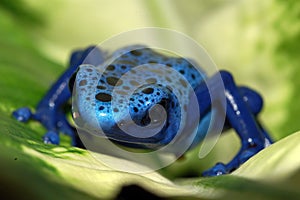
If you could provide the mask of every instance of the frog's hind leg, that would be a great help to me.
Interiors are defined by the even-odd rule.
[[[207,86],[202,86],[196,90],[196,94],[200,103],[200,108],[205,110],[211,103],[207,103],[207,101],[202,99],[205,95],[209,98],[209,92],[208,88],[215,91],[212,93],[219,95],[225,95],[226,101],[222,107],[226,107],[226,118],[232,128],[235,129],[241,140],[241,148],[237,155],[227,164],[218,163],[218,164],[203,173],[204,176],[212,176],[224,174],[228,173],[239,167],[243,163],[261,150],[266,147],[266,141],[265,141],[267,133],[257,122],[255,118],[255,112],[252,112],[251,105],[249,107],[244,97],[247,92],[254,94],[252,90],[244,90],[244,96],[236,85],[231,74],[225,71],[219,71],[224,84],[225,90],[222,87],[218,82],[217,76],[213,76],[212,78],[207,81]],[[217,100],[219,97],[214,97],[213,101]],[[259,112],[261,108],[254,111]],[[254,96],[248,95],[249,98]]]
[[[243,98],[251,112],[255,117],[256,122],[259,127],[261,130],[265,138],[265,146],[267,146],[273,143],[273,140],[267,132],[261,123],[258,119],[257,116],[262,109],[263,105],[263,100],[260,94],[255,91],[254,90],[247,87],[239,87],[239,90]]]

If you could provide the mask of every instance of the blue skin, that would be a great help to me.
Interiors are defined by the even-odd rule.
[[[217,94],[226,96],[226,103],[221,106],[226,106],[226,119],[223,130],[233,128],[241,139],[241,148],[235,157],[228,164],[218,163],[213,167],[202,174],[205,176],[212,176],[230,173],[251,157],[273,142],[268,134],[258,121],[256,117],[262,108],[263,101],[260,95],[253,90],[246,87],[240,87],[236,85],[231,74],[223,70],[219,72],[224,84],[225,90],[219,86],[217,79],[217,75],[207,78],[205,73],[201,71],[197,71],[186,59],[165,56],[143,46],[139,46],[139,50],[131,50],[137,46],[131,46],[117,51],[112,55],[117,57],[99,78],[94,101],[96,115],[102,128],[109,138],[118,142],[126,146],[139,148],[152,149],[157,149],[164,145],[169,143],[174,137],[179,126],[180,118],[180,110],[178,107],[178,99],[173,95],[171,90],[166,87],[153,77],[141,77],[147,80],[149,84],[138,88],[132,95],[129,102],[129,112],[134,122],[139,125],[143,126],[150,123],[147,112],[156,104],[160,104],[165,108],[168,115],[166,124],[158,134],[147,138],[137,138],[125,134],[117,125],[112,117],[113,113],[116,118],[122,119],[122,102],[119,106],[120,110],[113,109],[111,105],[112,91],[113,87],[122,87],[123,91],[130,87],[134,86],[134,83],[123,83],[117,82],[118,78],[128,71],[132,71],[132,67],[144,64],[157,63],[166,65],[179,72],[188,82],[195,91],[199,106],[201,119],[200,118],[199,127],[193,145],[197,144],[202,141],[207,131],[207,124],[211,121],[207,120],[211,115],[211,100],[208,88],[215,90]],[[72,145],[84,148],[80,140],[74,127],[70,125],[62,108],[66,105],[71,96],[71,93],[74,83],[78,85],[84,89],[88,89],[86,76],[79,76],[80,72],[79,65],[84,64],[90,64],[95,66],[104,65],[107,59],[105,53],[92,46],[84,50],[78,50],[72,54],[69,68],[65,71],[40,102],[36,108],[36,112],[32,113],[27,107],[21,108],[13,112],[13,116],[19,121],[26,122],[31,119],[38,121],[47,129],[47,133],[43,137],[44,143],[59,144],[59,131],[68,135],[72,138]],[[186,91],[186,82],[180,82],[179,86],[181,91]],[[84,107],[84,103],[79,102],[79,106]],[[122,92],[119,97],[122,99]]]

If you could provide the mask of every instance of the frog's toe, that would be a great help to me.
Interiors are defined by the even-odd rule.
[[[207,177],[212,176],[217,176],[225,174],[229,173],[228,172],[226,165],[222,163],[217,163],[215,166],[210,169],[203,172],[202,175]]]
[[[15,110],[12,114],[14,118],[21,122],[26,122],[31,118],[32,114],[29,108],[25,107],[23,108],[22,108]]]
[[[60,140],[58,133],[57,133],[53,131],[49,131],[43,136],[43,140],[45,144],[59,144]]]

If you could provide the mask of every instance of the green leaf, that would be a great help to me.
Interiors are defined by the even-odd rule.
[[[300,159],[299,155],[300,151],[300,132],[297,132],[279,141],[258,153],[258,154],[251,158],[238,169],[230,175],[220,176],[221,177],[190,179],[182,180],[179,182],[184,185],[194,185],[194,186],[214,189],[214,192],[220,192],[222,199],[241,199],[239,198],[248,199],[299,199],[300,195],[299,187],[300,181]]]
[[[285,138],[284,138],[273,145],[265,149],[252,158],[242,166],[233,173],[233,175],[241,176],[253,179],[271,181],[271,182],[276,181],[287,178],[291,175],[295,173],[299,170],[300,162],[300,155],[299,157],[300,149],[300,143],[299,145],[300,137],[300,132],[297,132]]]
[[[8,191],[19,190],[25,186],[28,193],[34,197],[41,197],[50,199],[60,197],[92,198],[96,197],[105,199],[114,197],[123,185],[136,184],[141,186],[161,196],[173,197],[177,196],[209,198],[219,198],[237,196],[241,196],[247,194],[267,198],[280,198],[284,196],[291,198],[300,195],[297,188],[300,179],[294,179],[294,183],[289,181],[290,177],[299,176],[300,159],[298,155],[300,146],[299,142],[300,132],[294,134],[274,144],[268,148],[262,151],[247,162],[239,169],[231,175],[209,178],[186,179],[178,182],[172,182],[157,173],[141,174],[127,173],[114,170],[97,161],[90,153],[84,150],[72,147],[56,146],[42,144],[40,138],[35,136],[39,134],[27,126],[19,123],[10,118],[6,113],[1,113],[0,125],[2,127],[0,136],[1,142],[0,156],[2,161],[1,170],[3,184],[9,186]],[[274,184],[274,180],[282,182],[288,182],[283,187],[282,184]],[[109,160],[118,159],[116,158],[107,156]],[[60,194],[58,197],[58,190]]]

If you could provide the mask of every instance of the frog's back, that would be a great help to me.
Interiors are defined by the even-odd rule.
[[[104,64],[97,67],[102,74],[99,78],[96,91],[95,111],[99,124],[108,137],[126,144],[129,146],[139,146],[145,148],[155,148],[168,143],[174,138],[180,126],[181,120],[184,115],[189,103],[190,88],[194,89],[202,83],[206,77],[205,73],[198,67],[195,68],[191,62],[185,58],[173,57],[164,55],[144,46],[131,46],[116,51],[108,58]],[[132,128],[120,129],[120,125],[126,127],[126,122],[125,118],[129,107],[129,113],[133,121],[140,126],[146,126],[150,123],[149,114],[149,110],[156,104],[162,105],[167,111],[168,118],[160,132],[153,136],[148,138],[135,138],[125,133],[124,130],[128,130]]]
[[[145,65],[150,64],[150,65],[159,64],[163,67],[169,67],[175,70],[181,74],[188,82],[194,89],[201,83],[206,76],[205,72],[198,66],[192,66],[194,65],[198,65],[194,62],[186,58],[168,56],[153,50],[153,49],[145,46],[139,45],[135,45],[123,48],[113,53],[111,57],[108,61],[109,62],[113,61],[106,70],[111,70],[117,72],[119,77],[133,68],[141,65]],[[172,80],[168,79],[168,76],[165,77],[165,82],[172,82]],[[184,85],[182,89],[184,90]]]

